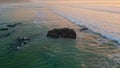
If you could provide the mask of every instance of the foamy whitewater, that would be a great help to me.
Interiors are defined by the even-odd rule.
[[[50,2],[45,3],[47,2],[42,3],[44,2],[38,2],[40,3],[36,3],[32,4],[34,3],[20,4],[12,4],[4,5],[0,5],[0,14],[2,14],[2,12],[1,8],[17,8],[21,7],[28,8],[39,8],[43,7],[47,8],[52,11],[52,12],[65,18],[68,19],[74,23],[78,25],[84,25],[88,27],[90,29],[107,37],[108,38],[119,41],[120,44],[120,5],[112,4],[111,3],[106,5],[107,4],[100,4],[84,3],[80,3],[76,2],[78,3],[67,2],[63,3],[65,2],[58,3],[60,2],[48,3]],[[38,10],[38,14],[36,16],[40,15],[39,12],[41,10]]]

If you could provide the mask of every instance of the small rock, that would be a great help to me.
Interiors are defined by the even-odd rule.
[[[7,28],[1,28],[0,30],[3,31],[5,31],[9,29]]]
[[[20,23],[16,23],[14,24],[8,24],[7,27],[17,27],[15,26],[22,24]]]
[[[58,38],[67,38],[76,39],[76,34],[74,30],[72,29],[66,28],[62,28],[64,29],[55,29],[48,31],[47,36],[47,37]]]
[[[80,29],[80,31],[84,31],[89,29],[85,26],[81,26]]]

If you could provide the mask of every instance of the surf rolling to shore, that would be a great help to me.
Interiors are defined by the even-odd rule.
[[[119,21],[120,23],[119,7],[118,5],[110,6],[109,4],[106,6],[97,5],[92,3],[85,3],[77,1],[76,2],[70,1],[46,1],[41,0],[39,1],[31,1],[35,3],[13,3],[1,4],[0,7],[0,68],[119,68],[120,66],[120,61],[119,63],[120,57],[120,50],[119,45],[115,40],[119,41],[120,36],[119,35]],[[54,29],[59,29],[62,28],[68,28],[73,29],[76,33],[77,37],[76,39],[60,38],[59,39],[49,38],[46,36],[48,31]],[[85,30],[81,31],[82,28],[88,28]],[[103,35],[107,37],[105,37],[101,36]],[[24,42],[23,40],[20,39],[24,39]],[[22,40],[22,44],[21,43]]]
[[[86,2],[81,3],[81,1],[63,1],[58,4],[56,2],[51,4],[50,2],[49,6],[47,3],[46,6],[48,6],[49,9],[55,13],[64,17],[70,20],[74,23],[78,25],[84,25],[86,26],[92,30],[101,34],[104,36],[105,36],[110,39],[117,40],[119,43],[120,41],[120,31],[119,33],[120,26],[120,22],[119,24],[120,20],[120,5],[119,5],[120,3],[118,1],[114,2],[114,1],[109,3],[106,1],[104,2],[103,0],[103,3],[99,3],[99,1],[96,3],[90,3],[92,2],[84,3]]]

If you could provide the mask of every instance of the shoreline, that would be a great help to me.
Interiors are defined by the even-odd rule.
[[[3,34],[7,33],[12,31],[12,32],[8,37],[8,35],[3,38],[0,38],[0,44],[1,48],[0,55],[3,56],[0,60],[1,61],[0,65],[1,65],[5,68],[9,68],[6,66],[10,66],[10,68],[16,68],[17,65],[19,67],[17,68],[25,67],[25,64],[29,66],[29,68],[36,67],[37,67],[37,63],[39,68],[40,67],[46,66],[46,68],[52,68],[56,65],[57,66],[61,68],[73,68],[77,67],[77,68],[84,67],[98,68],[101,67],[119,67],[120,62],[115,60],[120,58],[116,58],[116,54],[120,55],[120,48],[119,48],[117,43],[113,42],[113,41],[94,33],[93,31],[89,30],[84,31],[80,31],[81,27],[76,24],[72,21],[54,13],[49,10],[48,8],[43,7],[36,10],[40,12],[39,13],[38,16],[32,17],[29,20],[27,17],[27,21],[23,22],[24,21],[12,22],[8,22],[2,25],[4,26],[10,24],[14,24],[19,22],[22,24],[15,27],[10,27],[9,30],[8,30],[4,32],[0,31],[1,32],[0,35]],[[53,29],[57,29],[58,28],[67,28],[74,29],[77,35],[77,38],[74,40],[61,38],[59,39],[55,39],[47,38],[46,35],[49,30]],[[19,38],[21,38],[19,37],[30,39],[30,43],[28,40],[27,43],[27,44],[22,46],[21,48],[18,48],[18,50],[14,50],[8,47],[13,46],[9,43],[15,43],[16,47],[17,42],[15,40]],[[16,12],[16,16],[18,14],[17,10]],[[5,63],[9,63],[10,64],[5,64]],[[20,14],[24,13],[24,11]],[[15,31],[14,33],[13,31],[14,29]],[[61,65],[64,67],[60,67]],[[34,18],[33,20],[31,19]]]
[[[75,40],[76,42],[76,48],[77,48],[84,51],[90,52],[94,54],[98,54],[102,56],[105,56],[111,60],[112,60],[117,63],[120,63],[120,62],[116,61],[115,58],[116,56],[112,55],[114,54],[119,54],[120,48],[119,49],[119,44],[114,41],[103,36],[93,31],[89,30],[81,32],[80,30],[81,28],[80,26],[74,23],[72,23],[74,22],[60,15],[56,14],[53,12],[49,11],[49,9],[44,9],[42,13],[41,11],[40,14],[43,14],[44,19],[43,21],[47,23],[41,23],[43,24],[49,29],[48,31],[52,29],[61,28],[67,28],[74,29],[77,34],[77,39]],[[41,24],[37,23],[35,23],[39,26]],[[115,59],[111,59],[111,57],[113,58]],[[41,19],[40,19],[41,21],[43,20]],[[120,59],[119,57],[118,59]]]
[[[82,27],[80,26],[85,26],[86,27],[91,31],[96,34],[98,34],[105,38],[110,40],[118,44],[119,45],[120,45],[120,41],[117,40],[117,39],[109,37],[107,37],[107,35],[101,33],[95,32],[97,31],[92,30],[88,27],[85,25],[78,24],[78,21],[75,20],[70,17],[67,17],[60,13],[55,11],[53,11],[54,13],[65,18],[66,19],[70,21],[74,24],[77,24],[75,25]]]
[[[108,39],[112,40],[120,45],[120,41],[114,38],[108,37],[104,34],[100,33],[99,33],[100,35]],[[72,21],[72,20],[68,18],[63,16],[63,15],[60,14],[55,12],[57,14],[71,21],[79,26],[81,24],[77,24],[76,21]],[[13,4],[19,3],[23,3],[21,2],[16,2]],[[98,32],[97,32],[93,30],[92,29],[93,32],[98,33]],[[11,4],[13,3],[8,3]],[[89,29],[91,30],[90,27]],[[25,1],[24,3],[26,3]]]
[[[120,45],[119,41],[114,39],[109,38],[104,35],[101,33],[96,32],[92,30],[87,27],[88,28],[88,30],[95,34],[100,35],[102,37],[112,41],[119,45]],[[86,27],[85,25],[77,25],[81,27],[84,26]],[[75,23],[74,22],[74,24],[75,24]]]

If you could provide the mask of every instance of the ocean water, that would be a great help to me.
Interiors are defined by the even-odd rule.
[[[13,4],[8,5],[10,6],[4,6],[6,5],[2,6],[2,4],[0,7],[9,8],[9,7],[16,8],[22,7],[29,8],[38,8],[43,7],[47,8],[52,11],[52,12],[65,18],[68,19],[74,23],[78,25],[84,25],[88,27],[90,29],[105,36],[110,39],[115,40],[117,40],[120,44],[120,30],[119,32],[120,28],[120,2],[118,1],[99,1],[101,2],[97,1],[93,2],[94,1],[82,1],[82,2],[78,0],[76,1],[49,1],[45,0],[47,1],[39,0],[34,0],[33,3],[29,4],[31,3]],[[36,16],[38,16],[37,14]]]
[[[53,28],[52,26],[48,28],[46,27],[48,26],[44,26],[44,22],[48,22],[43,20],[45,20],[45,19],[49,20],[48,16],[52,14],[45,14],[46,11],[42,11],[43,8],[40,7],[35,5],[36,6],[32,6],[32,4],[10,4],[8,5],[2,5],[0,9],[0,28],[5,26],[6,24],[15,23],[21,22],[22,24],[21,26],[13,27],[14,28],[9,28],[9,30],[4,32],[0,31],[0,34],[1,35],[10,31],[15,30],[17,31],[13,33],[6,37],[0,37],[0,68],[80,68],[88,66],[88,67],[92,67],[92,68],[96,66],[98,67],[100,66],[98,60],[101,62],[107,60],[106,58],[102,56],[98,55],[82,50],[81,50],[75,46],[80,42],[75,40],[69,39],[51,39],[46,37],[46,33],[48,30]],[[15,43],[15,41],[18,37],[22,37],[20,36],[26,36],[30,38],[30,43],[29,43],[24,47],[18,50],[11,49],[10,46],[12,46],[12,43]],[[51,17],[55,20],[58,20],[53,16],[49,16]],[[36,22],[38,23],[33,23]],[[104,58],[105,60],[102,59]],[[41,22],[42,20],[42,24]],[[107,62],[109,61],[105,61]],[[36,19],[37,18],[39,19]],[[54,27],[55,29],[55,26]],[[92,58],[89,58],[90,57]]]
[[[67,2],[69,3],[54,4],[56,3],[52,4],[48,4],[50,5],[46,7],[50,8],[49,9],[55,13],[68,19],[74,23],[80,25],[84,25],[91,29],[92,30],[103,35],[104,36],[105,36],[110,39],[117,40],[120,44],[120,30],[119,32],[120,28],[120,6],[119,4],[109,3],[97,3],[99,4],[93,3],[85,3],[85,4],[77,2],[78,3],[73,3],[69,2],[71,3]]]
[[[99,67],[105,66],[109,68],[111,65],[112,67],[112,62],[104,57],[100,55],[94,54],[90,52],[82,50],[83,49],[79,49],[75,46],[77,45],[79,41],[68,39],[50,39],[46,38],[46,33],[48,29],[48,28],[43,25],[42,25],[45,21],[41,24],[38,25],[41,27],[34,27],[37,25],[32,22],[36,21],[37,16],[42,18],[42,16],[46,15],[47,18],[47,14],[41,14],[41,10],[43,10],[39,8],[46,8],[50,11],[67,19],[68,19],[74,23],[80,25],[84,25],[93,30],[106,36],[106,37],[120,41],[120,30],[119,32],[120,26],[120,16],[119,11],[120,13],[119,7],[118,5],[108,6],[104,6],[93,4],[92,5],[90,4],[70,3],[63,3],[65,2],[59,3],[47,2],[43,2],[41,3],[22,3],[4,4],[0,5],[0,26],[11,23],[11,22],[15,23],[16,22],[22,22],[23,24],[23,26],[16,27],[18,30],[17,32],[9,37],[4,38],[0,38],[0,68],[83,68],[87,66],[90,68]],[[32,43],[27,44],[29,45],[29,46],[18,51],[9,50],[9,43],[14,42],[14,40],[20,36],[28,36],[29,34],[31,38],[33,34]],[[40,23],[41,21],[37,19],[37,22]],[[36,34],[38,35],[39,33],[39,36],[36,36]],[[99,63],[99,62],[102,64],[101,66]],[[111,63],[107,64],[109,61]],[[54,18],[55,20],[57,19],[55,18]],[[105,63],[101,63],[104,62],[106,62]],[[34,35],[35,33],[35,37]]]

